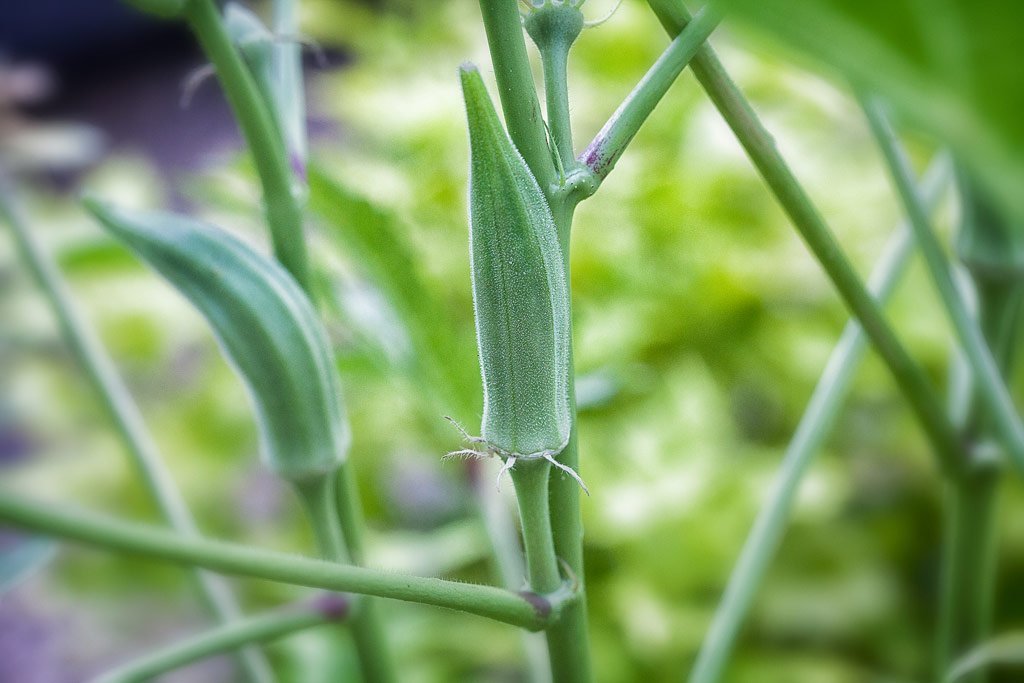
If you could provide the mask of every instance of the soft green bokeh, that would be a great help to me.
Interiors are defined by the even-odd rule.
[[[689,73],[682,75],[597,195],[580,207],[573,236],[572,279],[580,412],[581,472],[593,495],[583,500],[593,652],[600,681],[679,681],[691,664],[733,562],[846,315],[837,297]],[[494,582],[462,464],[440,460],[461,438],[441,417],[479,423],[480,394],[471,305],[466,196],[468,149],[456,68],[467,59],[491,75],[475,2],[344,3],[308,0],[302,24],[318,43],[344,48],[353,58],[342,70],[312,74],[311,110],[338,130],[312,140],[314,211],[324,216],[310,232],[353,425],[352,455],[372,527],[371,554],[378,566]],[[939,480],[923,440],[882,365],[869,355],[832,437],[804,483],[793,523],[738,645],[726,679],[740,683],[832,683],[925,680],[931,656],[939,555]],[[204,530],[210,534],[289,551],[310,552],[311,542],[294,499],[258,465],[256,435],[243,391],[197,312],[108,240],[72,202],[32,188],[25,194],[41,237],[59,256],[77,297],[112,349]],[[0,251],[0,368],[4,373],[0,418],[30,433],[42,449],[35,461],[2,475],[20,489],[136,517],[155,517],[85,383],[61,348],[49,315],[7,248]],[[898,208],[859,110],[847,93],[763,50],[751,53],[726,28],[714,39],[727,65],[862,273],[867,273],[899,217]],[[44,583],[61,609],[83,612],[104,657],[117,659],[202,623],[177,570],[75,548],[64,553]],[[407,681],[520,680],[523,658],[517,635],[507,627],[426,607],[385,602],[382,606]],[[668,41],[644,3],[627,0],[610,21],[584,33],[570,57],[570,88],[577,149],[582,149]],[[265,246],[253,173],[244,160],[185,179],[186,193],[200,201],[205,218]],[[951,337],[923,273],[916,265],[888,310],[902,337],[943,389]],[[1014,579],[1024,571],[1024,499],[1013,481],[1004,496],[999,624],[1024,618],[1024,596]],[[294,681],[336,680],[354,664],[325,631],[291,638],[269,649]],[[89,176],[85,185],[101,195],[138,206],[159,206],[166,195],[143,160],[116,155]],[[244,581],[246,604],[255,609],[304,594],[297,589]],[[586,14],[598,18],[612,3],[590,0]],[[919,139],[913,148],[922,168],[931,148]],[[346,219],[376,230],[342,233]],[[381,254],[390,241],[408,256]],[[480,476],[491,487],[494,462]],[[939,222],[947,235],[952,211]]]

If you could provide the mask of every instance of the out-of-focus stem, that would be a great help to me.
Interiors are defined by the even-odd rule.
[[[57,320],[62,337],[89,381],[114,426],[142,480],[147,492],[168,524],[183,536],[198,536],[196,524],[148,429],[138,408],[102,343],[78,309],[56,265],[39,244],[5,184],[4,178],[0,178],[0,215],[10,226],[19,253],[45,296]],[[190,573],[201,597],[212,614],[223,624],[240,616],[240,610],[229,586],[221,577],[191,568]],[[240,653],[240,661],[251,681],[262,682],[274,680],[269,665],[257,648],[247,648]]]
[[[776,147],[772,138],[708,45],[703,45],[690,63],[696,78],[746,151],[749,157],[851,311],[856,317],[891,374],[929,440],[940,466],[946,474],[956,476],[966,467],[958,436],[923,369],[909,354],[870,295],[830,230]],[[669,35],[674,37],[684,30],[691,19],[684,6],[676,0],[647,0]]]

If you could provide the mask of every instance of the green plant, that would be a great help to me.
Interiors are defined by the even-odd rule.
[[[63,333],[92,378],[174,532],[31,503],[14,493],[0,493],[0,520],[26,529],[207,570],[353,594],[343,609],[299,608],[240,618],[232,598],[204,572],[196,575],[222,626],[112,673],[109,680],[136,680],[206,656],[341,620],[351,625],[363,677],[374,682],[400,679],[373,596],[453,608],[546,635],[547,673],[557,681],[592,680],[580,506],[582,462],[578,450],[569,282],[571,233],[576,205],[598,192],[639,130],[688,64],[853,314],[787,452],[777,487],[755,524],[691,673],[694,683],[720,680],[735,640],[784,530],[801,479],[834,418],[868,341],[878,352],[928,439],[950,498],[935,677],[983,677],[979,667],[954,661],[988,639],[991,624],[997,494],[1003,461],[1024,470],[1024,429],[1009,390],[1020,304],[1019,205],[984,162],[1016,174],[1019,159],[993,147],[1005,121],[978,107],[983,153],[967,153],[975,137],[953,135],[945,119],[925,117],[924,124],[955,147],[963,208],[959,258],[969,271],[978,313],[930,225],[929,213],[942,191],[943,159],[919,186],[887,119],[886,99],[904,110],[938,94],[929,74],[869,72],[824,49],[855,83],[909,219],[871,287],[864,283],[755,114],[706,42],[723,14],[716,4],[692,17],[674,0],[648,0],[673,41],[581,154],[575,155],[566,63],[583,29],[582,0],[480,1],[504,119],[503,126],[475,67],[460,71],[471,140],[470,235],[474,304],[484,401],[481,435],[453,455],[500,457],[515,484],[528,574],[528,590],[514,591],[500,522],[489,524],[506,589],[387,573],[364,568],[362,509],[346,454],[349,445],[338,380],[315,304],[328,298],[307,248],[305,219],[344,202],[363,223],[338,226],[334,235],[382,281],[417,350],[407,372],[420,390],[459,400],[442,360],[430,357],[446,344],[423,311],[432,307],[416,281],[413,256],[389,233],[389,219],[362,205],[307,158],[297,47],[234,7],[223,16],[211,0],[136,2],[146,10],[186,20],[213,63],[252,153],[276,262],[206,225],[164,214],[129,212],[88,201],[91,212],[189,298],[209,321],[251,392],[269,469],[296,485],[324,560],[305,560],[200,538],[109,362],[82,325],[58,278],[6,197],[4,212],[20,246],[62,322]],[[960,384],[951,389],[960,410],[952,415],[881,309],[909,256],[910,234],[923,255],[964,354]],[[523,28],[541,54],[546,106],[543,116],[530,65]],[[295,2],[275,1],[275,33],[295,36]],[[256,650],[246,649],[247,674],[256,680],[268,676]],[[908,102],[894,93],[910,80],[929,86]],[[757,5],[735,0],[724,10],[761,18]],[[804,8],[806,22],[819,10]],[[787,26],[768,23],[785,36]]]

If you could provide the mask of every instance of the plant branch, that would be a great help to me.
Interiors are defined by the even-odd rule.
[[[551,531],[551,524],[548,499],[551,465],[544,460],[519,462],[511,471],[518,501],[531,590],[543,594],[556,590],[561,582]]]
[[[185,9],[185,16],[208,58],[213,63],[226,96],[253,157],[263,190],[264,214],[271,234],[275,256],[308,293],[311,284],[307,251],[303,235],[302,209],[293,191],[293,177],[283,142],[267,104],[262,97],[248,68],[227,34],[220,14],[213,0],[189,0]]]
[[[14,201],[12,193],[0,177],[0,216],[9,224],[19,253],[48,302],[57,320],[61,336],[88,380],[113,424],[143,482],[146,490],[164,519],[175,531],[184,536],[199,536],[196,524],[179,489],[166,466],[155,441],[146,426],[138,407],[102,343],[77,307],[56,265],[38,242]],[[192,569],[191,573],[198,592],[212,614],[222,623],[229,622],[242,614],[229,586],[221,577]],[[272,681],[268,663],[257,650],[250,648],[242,652],[240,661],[253,681]]]
[[[856,316],[874,347],[888,368],[927,436],[941,468],[945,473],[955,476],[966,468],[959,437],[951,424],[933,387],[922,369],[912,358],[900,342],[874,300],[868,292],[827,225],[778,151],[772,138],[728,75],[710,47],[706,45],[696,53],[691,65],[696,77],[735,135],[800,234],[833,283],[850,311]],[[690,21],[689,14],[679,1],[672,0],[647,0],[670,36],[679,34]]]
[[[7,492],[0,492],[0,520],[17,527],[106,549],[173,563],[202,567],[216,572],[332,591],[362,594],[459,610],[530,630],[542,630],[558,620],[561,608],[575,600],[578,594],[561,591],[556,595],[542,596],[530,592],[516,593],[492,587],[426,577],[406,576],[388,572],[335,564],[208,539],[183,537],[148,525],[122,521],[78,509],[60,509]]]
[[[391,655],[388,650],[387,639],[376,600],[365,599],[361,601],[352,619],[352,638],[355,642],[355,648],[359,655],[359,665],[366,680],[371,683],[397,680]],[[334,501],[326,501],[332,509],[330,514],[339,520],[344,554],[352,565],[360,566],[366,562],[366,553],[362,540],[362,530],[365,524],[351,467],[346,461],[341,466],[330,482],[329,491],[334,497]]]
[[[548,188],[554,180],[554,168],[548,146],[546,133],[526,48],[517,0],[480,0],[480,7],[508,133],[542,188]]]
[[[579,157],[578,161],[585,165],[603,182],[637,132],[653,111],[655,107],[691,60],[699,51],[718,24],[721,18],[713,6],[705,6],[678,34],[643,78],[622,103],[583,153]]]
[[[865,334],[856,320],[851,320],[846,326],[814,390],[794,435],[787,448],[769,499],[759,512],[731,575],[701,647],[689,679],[690,683],[712,683],[720,678],[754,598],[780,543],[802,480],[812,460],[829,432],[867,347]],[[871,277],[870,289],[879,302],[885,302],[906,269],[912,246],[910,227],[904,224],[890,240]],[[949,183],[949,165],[944,160],[934,162],[922,184],[928,206],[937,204],[942,189]]]
[[[970,313],[953,280],[949,265],[914,186],[912,173],[909,162],[886,119],[879,102],[869,98],[863,104],[871,128],[881,148],[934,283],[975,377],[975,383],[981,399],[991,412],[994,426],[1012,462],[1020,473],[1024,473],[1024,429],[1005,382],[977,321]]]
[[[315,601],[298,609],[292,608],[246,618],[213,630],[206,631],[151,653],[108,672],[96,679],[95,683],[140,683],[214,655],[230,651],[249,644],[270,642],[307,629],[340,621],[346,617],[349,605],[342,596],[332,594],[320,597]]]

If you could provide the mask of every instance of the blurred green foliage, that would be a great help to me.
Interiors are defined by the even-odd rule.
[[[593,650],[600,681],[677,681],[687,670],[784,448],[846,316],[831,288],[688,73],[683,74],[598,194],[580,207],[573,237],[572,274],[582,473],[594,495],[583,501]],[[311,241],[354,429],[353,458],[370,518],[373,565],[490,583],[487,541],[474,514],[468,467],[439,460],[460,441],[442,415],[475,427],[480,409],[468,262],[466,204],[467,144],[455,67],[468,59],[490,72],[477,6],[469,0],[440,3],[306,1],[303,24],[318,42],[345,49],[352,61],[336,72],[315,73],[309,89],[313,114],[331,121],[333,132],[312,141]],[[939,480],[923,441],[881,364],[869,357],[830,441],[805,482],[792,525],[726,676],[737,683],[832,683],[923,680],[930,660],[939,550]],[[294,499],[257,464],[255,431],[244,392],[197,313],[104,236],[72,201],[36,187],[27,193],[32,215],[132,386],[205,532],[274,548],[310,553],[311,541]],[[59,345],[49,314],[7,248],[0,252],[0,367],[4,375],[0,427],[22,431],[39,452],[2,476],[22,489],[139,518],[154,514],[79,374]],[[714,42],[862,273],[866,273],[900,215],[857,105],[846,93],[763,49],[752,56],[725,28]],[[69,629],[92,632],[93,654],[76,653],[83,667],[125,657],[201,622],[177,570],[74,548],[63,554],[41,590],[48,606],[76,614]],[[407,681],[520,680],[523,653],[512,629],[452,613],[392,602],[383,606]],[[626,1],[611,21],[584,33],[570,57],[570,83],[577,148],[581,150],[668,41],[644,3]],[[266,247],[254,177],[245,159],[182,181],[206,218]],[[889,308],[892,321],[943,388],[951,338],[920,267],[916,265]],[[269,649],[295,682],[335,681],[354,665],[332,630],[291,637]],[[1013,482],[1004,496],[999,624],[1024,619],[1024,595],[1013,578],[1024,569],[1024,500]],[[120,152],[89,175],[84,185],[122,203],[157,207],[168,194],[145,161]],[[247,603],[254,608],[301,595],[298,589],[245,582]],[[613,3],[593,0],[585,7],[596,19]],[[931,147],[919,139],[913,149],[922,165]]]

